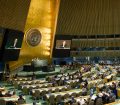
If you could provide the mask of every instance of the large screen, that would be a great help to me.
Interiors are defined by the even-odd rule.
[[[5,46],[5,49],[20,49],[22,44],[23,37],[23,33],[19,31],[12,30],[8,30],[10,31],[6,32],[7,36],[6,38],[7,38]]]
[[[56,40],[56,49],[70,49],[71,44],[71,40]]]
[[[2,61],[14,61],[18,60],[19,56],[19,54],[21,47],[23,39],[24,33],[21,31],[10,29],[6,29],[4,35],[3,45],[4,47],[2,53],[2,58],[1,56]]]

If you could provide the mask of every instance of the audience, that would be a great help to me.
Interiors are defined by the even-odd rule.
[[[21,104],[25,104],[26,102],[22,95],[19,95],[18,101],[18,105]]]
[[[10,97],[14,94],[10,93],[13,91],[10,91],[6,92],[5,96],[8,97]]]
[[[82,89],[82,96],[88,95],[87,94],[87,90],[86,86],[83,86]]]
[[[4,95],[3,96],[2,91],[0,91],[0,97],[3,97]]]
[[[76,101],[73,95],[69,101],[70,105],[74,105],[72,104],[76,102]]]
[[[68,84],[71,85],[72,89],[76,89],[74,88],[80,89],[82,90],[80,95],[84,97],[88,95],[89,95],[89,99],[95,103],[95,105],[97,105],[97,101],[100,100],[101,100],[101,103],[106,104],[115,101],[116,98],[118,98],[117,89],[117,87],[120,87],[120,82],[116,83],[117,82],[112,82],[112,84],[110,84],[104,83],[103,80],[105,80],[107,76],[111,75],[113,73],[112,69],[111,69],[107,66],[99,66],[92,68],[92,66],[84,66],[80,67],[83,69],[79,70],[78,70],[72,73],[64,73],[65,68],[70,68],[68,64],[67,66],[61,66],[61,75],[57,75],[49,77],[48,78],[48,82],[51,83],[52,83],[52,87],[59,86],[69,85],[67,84],[73,82],[73,84]],[[78,102],[78,105],[83,105],[88,103],[88,100],[83,98],[74,99],[77,98],[72,96],[71,96],[69,101],[70,105],[74,105],[72,104]],[[20,95],[18,100],[18,104],[22,104],[26,103],[25,99]],[[6,97],[10,97],[15,95],[16,94],[14,91],[12,95],[10,90],[5,95]],[[59,104],[60,105],[65,105],[63,104],[65,100],[65,99],[62,98],[62,99]],[[109,82],[113,80],[114,79],[114,75],[113,77],[112,75],[110,79],[106,79],[109,80],[106,82]],[[33,72],[32,80],[35,80],[36,78],[34,73]],[[4,94],[3,96],[2,91],[0,91],[0,97],[4,97]],[[99,83],[103,85],[104,86],[99,87]],[[98,80],[101,80],[102,82],[98,82]],[[77,68],[76,65],[75,68]],[[92,82],[90,81],[93,81],[93,84]],[[51,90],[50,93],[52,93]],[[101,70],[104,69],[106,70]],[[35,105],[35,103],[33,104]],[[87,75],[84,75],[85,74]],[[91,85],[90,83],[91,82]]]

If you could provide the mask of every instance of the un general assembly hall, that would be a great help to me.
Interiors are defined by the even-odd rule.
[[[0,105],[120,105],[120,0],[0,0]]]

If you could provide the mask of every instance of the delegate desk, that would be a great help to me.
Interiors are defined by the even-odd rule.
[[[95,79],[97,80],[88,81],[88,88],[90,88],[96,84],[100,84],[104,82],[103,81],[102,79]]]
[[[72,96],[73,92],[74,93],[79,96],[81,96],[79,95],[83,92],[82,91],[81,89],[75,89],[67,91],[53,93],[49,94],[46,94],[46,99],[49,100],[50,96],[54,96],[56,98],[59,94],[63,99],[65,95],[68,94],[70,95],[68,96]]]
[[[42,88],[36,89],[32,89],[32,93],[35,93],[36,91],[43,92],[41,91],[52,92],[50,91],[54,92],[57,88],[60,92],[62,89],[66,89],[65,90],[69,88],[66,86],[56,86],[58,87],[54,87]]]
[[[0,97],[0,105],[5,105],[9,102],[13,102],[17,103],[18,101],[18,96],[12,96],[14,97],[10,96],[12,97]]]
[[[119,81],[115,80],[110,82],[105,83],[106,86],[107,84],[107,86],[110,85],[111,86],[113,82],[115,83],[119,83],[117,82]],[[101,89],[104,85],[104,84],[101,84],[97,86],[97,91],[98,93],[100,88]]]
[[[40,95],[43,96],[45,94],[43,92],[47,93],[56,92],[62,91],[69,90],[69,86],[56,86],[58,87],[54,87],[42,88],[36,89],[32,89],[32,92],[35,97],[40,97]]]
[[[4,87],[0,87],[0,91],[5,91],[5,88]]]
[[[52,87],[52,83],[47,83],[43,84],[39,84],[29,85],[24,85],[23,84],[22,89],[25,94],[28,94],[31,89],[39,88]]]
[[[31,88],[29,87],[33,88],[37,87],[41,88],[50,87],[52,86],[52,83],[47,83],[43,84],[36,84],[32,85],[34,84],[30,85],[22,85],[21,87],[22,89],[26,87],[27,88]]]
[[[110,80],[112,76],[115,77],[116,75],[116,73],[109,75],[105,77],[104,81],[105,83],[108,82],[109,78]]]
[[[120,100],[118,101],[117,101],[110,103],[104,105],[120,105]]]
[[[84,104],[82,100],[86,99],[84,100],[88,101],[90,97],[89,95],[85,96],[81,96],[73,98],[77,101],[75,102],[78,102],[82,105]],[[65,98],[65,102],[64,100],[65,105],[69,102],[70,98],[66,99]]]
[[[21,77],[13,79],[13,81],[28,81],[32,79],[30,78]]]
[[[24,84],[28,85],[35,84],[40,84],[47,83],[47,81],[45,80],[32,80],[30,81],[14,81],[13,84],[17,87],[20,85],[24,85]]]
[[[66,81],[67,85],[74,86],[72,85],[79,82],[79,79],[74,79],[76,80],[70,80]]]

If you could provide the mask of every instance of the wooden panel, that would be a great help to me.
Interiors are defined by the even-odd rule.
[[[72,40],[72,47],[80,48],[91,47],[119,47],[120,45],[120,38],[116,39],[109,38],[111,39],[76,39]]]
[[[88,56],[93,57],[99,57],[97,56],[102,57],[119,57],[120,53],[120,51],[116,51],[110,50],[112,51],[80,51],[82,52],[71,51],[71,57],[84,57]]]
[[[105,34],[120,34],[120,0],[68,0],[61,0],[60,9],[58,20],[57,29],[56,34],[71,35],[88,35]]]
[[[29,8],[30,2],[32,0],[11,0],[13,1],[9,0],[0,0],[0,26],[7,28],[9,28],[19,30],[24,31],[25,24]]]

